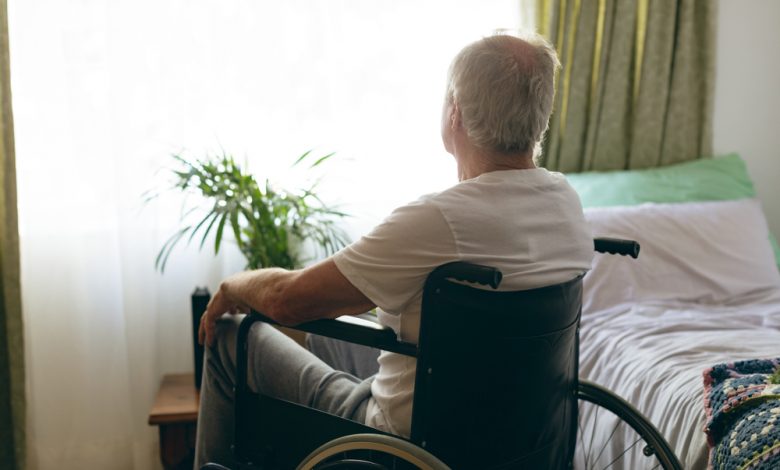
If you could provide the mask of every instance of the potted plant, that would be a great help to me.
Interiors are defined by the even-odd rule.
[[[197,196],[201,204],[184,208],[181,227],[164,243],[155,260],[155,266],[163,273],[174,246],[183,240],[189,243],[198,237],[201,249],[213,232],[214,254],[219,252],[227,230],[245,258],[247,268],[279,267],[289,269],[299,268],[305,262],[304,249],[309,247],[315,251],[315,255],[330,255],[348,243],[348,237],[338,224],[347,214],[325,204],[316,193],[317,182],[305,188],[292,191],[275,187],[267,178],[261,182],[239,165],[231,155],[224,153],[219,156],[190,160],[178,155],[172,155],[179,166],[172,170],[174,177],[171,190]],[[203,351],[197,340],[197,330],[200,318],[210,297],[206,288],[197,288],[192,297],[196,387],[200,385]],[[314,158],[309,150],[299,157],[292,166],[307,163]],[[315,159],[309,165],[309,169],[319,166],[331,157],[332,153]]]
[[[183,212],[188,217],[195,211],[200,211],[201,218],[195,223],[185,224],[168,239],[159,252],[155,261],[156,267],[163,271],[174,247],[185,238],[190,242],[201,232],[200,247],[204,245],[210,233],[214,232],[214,252],[218,254],[227,227],[247,261],[246,268],[279,267],[290,269],[300,267],[303,262],[302,241],[312,241],[315,250],[326,255],[332,254],[348,243],[348,238],[336,222],[347,214],[326,205],[316,194],[317,181],[307,188],[295,191],[275,188],[267,178],[261,185],[251,173],[244,171],[230,154],[190,161],[179,155],[172,155],[181,167],[173,170],[175,178],[171,189],[200,196],[210,207],[191,207]],[[331,157],[332,153],[316,159],[308,168],[317,167]],[[295,161],[294,167],[312,158],[309,150]]]

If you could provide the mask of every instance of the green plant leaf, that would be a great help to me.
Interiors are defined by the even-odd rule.
[[[153,190],[146,190],[141,194],[142,200],[142,205],[146,205],[153,200],[159,197],[160,195],[159,191]]]
[[[243,251],[244,243],[242,237],[242,233],[239,222],[239,210],[230,211],[230,221],[234,236],[239,249]]]
[[[217,230],[215,240],[214,251],[216,255],[219,251],[220,244],[222,239],[223,231],[229,213],[225,212],[220,220]]]
[[[159,269],[161,273],[164,273],[165,266],[172,250],[185,233],[191,229],[191,226],[186,226],[175,233],[164,243],[155,260],[155,268]]]
[[[312,164],[311,164],[309,168],[313,168],[319,165],[334,155],[335,155],[335,151],[330,153],[322,157],[317,160]]]
[[[313,150],[314,149],[310,149],[302,154],[293,164],[292,167],[296,166],[301,162],[306,159],[308,155],[310,155]]]
[[[199,245],[199,251],[203,246],[206,240],[209,233],[219,216],[219,211],[218,213],[215,209],[213,212],[213,218],[204,232],[203,236]]]
[[[215,216],[215,212],[216,206],[209,211],[206,215],[194,228],[191,233],[187,243],[190,243],[196,234],[207,220],[212,217]]]

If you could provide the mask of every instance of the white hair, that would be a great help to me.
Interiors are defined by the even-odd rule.
[[[505,153],[523,153],[532,151],[541,140],[547,128],[553,105],[555,71],[560,65],[555,51],[551,45],[540,36],[535,34],[521,38],[504,34],[497,34],[477,41],[465,47],[455,58],[450,67],[447,94],[447,99],[456,103],[460,110],[464,127],[473,144],[478,147]]]

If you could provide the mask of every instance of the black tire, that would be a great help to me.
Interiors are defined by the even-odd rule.
[[[319,469],[326,470],[369,469],[418,468],[424,470],[451,470],[444,463],[425,450],[405,440],[391,436],[376,434],[354,434],[335,439],[324,444],[307,456],[298,467],[298,470],[306,470]]]
[[[651,469],[662,468],[666,470],[683,470],[681,465],[668,443],[654,426],[642,414],[626,401],[605,388],[588,381],[580,380],[578,394],[581,420],[586,415],[591,418],[587,423],[578,423],[577,450],[575,454],[574,468],[624,468],[631,469],[646,468]],[[602,432],[599,415],[604,409],[614,416],[607,425],[611,431],[605,441],[600,435],[597,443],[596,429]],[[628,425],[636,437],[624,443],[613,439],[622,424]],[[623,429],[618,437],[630,430]],[[588,429],[594,430],[589,437]],[[606,458],[602,459],[607,448]],[[617,451],[613,448],[617,444]]]

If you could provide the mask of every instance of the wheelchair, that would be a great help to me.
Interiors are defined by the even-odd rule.
[[[411,433],[407,439],[294,403],[251,392],[247,384],[247,340],[250,328],[256,321],[275,322],[255,311],[246,317],[238,330],[235,402],[235,442],[233,448],[239,470],[328,469],[357,469],[504,470],[515,469],[614,468],[683,469],[670,447],[658,430],[629,403],[597,384],[578,379],[579,323],[581,311],[582,276],[561,284],[523,291],[497,291],[502,275],[495,268],[454,261],[436,268],[428,277],[424,287],[419,341],[417,345],[399,341],[392,329],[352,317],[316,321],[295,326],[299,330],[415,357],[417,361]],[[596,252],[638,256],[640,246],[634,241],[601,238],[594,240]],[[226,470],[222,465],[205,464],[201,470]],[[495,289],[476,288],[475,283]]]

